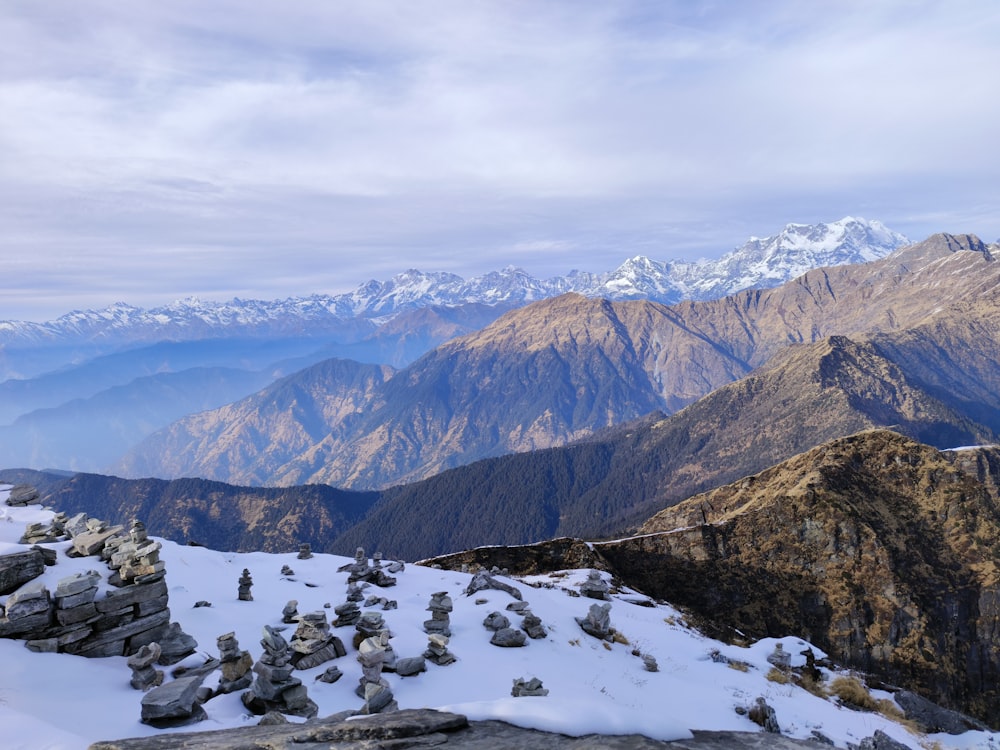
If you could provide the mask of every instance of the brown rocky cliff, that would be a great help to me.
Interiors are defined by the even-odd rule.
[[[834,658],[915,688],[936,699],[989,720],[1000,710],[1000,632],[997,562],[1000,552],[1000,502],[996,493],[1000,451],[991,448],[943,453],[887,431],[871,431],[828,443],[756,475],[693,498],[651,518],[634,538],[595,545],[620,576],[649,593],[692,608],[703,616],[753,636],[800,634],[832,653]]]

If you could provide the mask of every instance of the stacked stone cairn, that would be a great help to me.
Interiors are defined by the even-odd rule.
[[[315,717],[318,713],[318,706],[308,697],[306,688],[298,678],[292,677],[294,667],[291,663],[288,644],[278,631],[265,625],[261,642],[264,652],[261,658],[252,668],[256,676],[251,689],[241,695],[242,702],[248,710],[257,715],[263,715],[270,711],[310,718]]]
[[[483,625],[489,630],[493,631],[493,635],[490,641],[491,644],[500,647],[520,647],[526,645],[525,633],[520,630],[510,627],[510,621],[506,616],[499,612],[494,611],[485,618]]]
[[[580,627],[588,634],[599,639],[609,641],[613,640],[613,632],[610,625],[610,615],[611,603],[606,603],[602,605],[596,603],[591,605],[588,613],[585,618],[575,618]]]
[[[333,623],[333,627],[339,628],[353,625],[361,618],[361,610],[356,601],[349,600],[344,603],[335,607],[334,612],[338,617]]]
[[[456,661],[455,655],[448,650],[449,637],[440,633],[428,633],[428,646],[423,655],[425,659],[430,661],[439,666],[446,666]]]
[[[511,692],[512,697],[540,697],[547,696],[550,691],[547,689],[543,688],[541,680],[534,678],[527,680],[523,678],[515,678]]]
[[[791,654],[784,650],[782,643],[777,643],[771,654],[767,656],[767,661],[780,671],[787,672],[791,669]]]
[[[588,578],[580,585],[580,595],[593,599],[604,600],[609,599],[609,584],[603,580],[599,571],[591,569],[588,574]]]
[[[286,624],[294,624],[298,622],[299,615],[297,610],[298,602],[297,600],[289,600],[282,611],[282,622]]]
[[[230,632],[218,637],[217,644],[220,654],[219,660],[222,674],[219,680],[217,694],[226,694],[246,689],[252,684],[253,676],[251,670],[253,666],[253,660],[249,652],[240,648],[234,632]]]
[[[356,693],[360,697],[365,701],[361,714],[371,714],[397,710],[398,706],[394,700],[389,683],[381,676],[388,646],[388,634],[382,634],[364,639],[359,646],[357,659],[361,665],[362,673]]]
[[[251,590],[253,583],[252,578],[248,569],[244,568],[241,576],[238,581],[238,600],[243,601],[253,601]]]
[[[37,547],[10,555],[0,556],[0,596],[9,594],[4,607],[0,607],[0,636],[23,639],[30,650],[45,652],[63,652],[90,657],[129,656],[155,641],[166,651],[172,635],[164,564],[158,557],[159,543],[148,540],[142,523],[134,522],[128,536],[122,526],[110,526],[83,513],[67,518],[62,513],[42,532],[46,536],[68,537],[72,542],[67,554],[74,557],[100,556],[111,570],[107,577],[94,570],[60,579],[51,595],[41,582],[33,582],[47,564],[55,564],[55,550]],[[184,654],[193,653],[196,643],[184,634]],[[36,538],[40,530],[31,525],[26,532],[27,537]],[[180,643],[175,637],[171,653],[176,654]],[[183,634],[175,623],[175,634]]]
[[[291,654],[290,660],[294,668],[298,670],[310,669],[331,660],[346,655],[346,650],[341,639],[330,633],[330,626],[324,611],[320,610],[298,616],[298,626],[290,641]]]
[[[424,621],[423,626],[426,633],[433,634],[440,634],[450,638],[450,614],[453,610],[453,603],[446,591],[433,593],[427,610],[431,612],[431,619]]]
[[[313,556],[311,549],[311,545],[308,543],[302,543],[299,547],[297,558],[301,560],[311,559]]]
[[[357,547],[354,562],[341,567],[337,571],[349,573],[348,582],[350,584],[361,582],[369,583],[383,588],[394,586],[397,581],[385,571],[400,572],[404,567],[402,563],[391,563],[387,568],[383,568],[381,553],[375,552],[374,564],[370,565],[366,554],[363,548]]]
[[[528,603],[523,601],[517,601],[507,604],[506,610],[521,616],[522,616],[521,628],[531,639],[542,639],[547,637],[547,632],[542,623],[541,619],[532,613]]]
[[[153,665],[159,658],[161,653],[160,647],[156,642],[145,645],[127,659],[127,664],[133,672],[130,683],[135,690],[147,691],[162,684],[164,677],[163,671],[155,669]]]

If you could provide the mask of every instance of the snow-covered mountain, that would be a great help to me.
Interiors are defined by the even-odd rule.
[[[817,660],[818,681],[804,681],[807,643],[793,636],[765,639],[744,647],[712,640],[688,625],[682,612],[626,588],[612,588],[605,603],[581,596],[588,571],[562,571],[549,575],[495,579],[501,586],[516,587],[520,605],[509,590],[472,588],[470,573],[409,564],[393,573],[396,585],[363,584],[365,614],[381,615],[395,662],[421,655],[430,644],[424,624],[431,595],[444,591],[450,600],[448,651],[456,661],[441,666],[426,658],[423,672],[408,676],[383,671],[381,676],[400,708],[433,708],[462,714],[473,720],[495,719],[519,726],[568,735],[636,733],[663,740],[689,738],[692,730],[763,731],[749,716],[761,699],[772,709],[782,736],[800,739],[824,738],[831,746],[927,748],[946,747],[962,750],[992,747],[1000,736],[984,731],[927,735],[903,723],[893,692],[867,688],[846,672]],[[85,658],[64,653],[35,653],[18,640],[0,637],[0,721],[5,749],[75,750],[101,740],[185,732],[250,727],[259,721],[240,700],[247,687],[228,693],[216,690],[221,680],[217,662],[199,679],[191,676],[219,654],[218,637],[230,633],[255,662],[263,656],[262,629],[269,625],[293,643],[298,624],[283,621],[283,608],[290,604],[299,613],[323,613],[324,623],[333,621],[348,592],[346,566],[355,560],[323,554],[300,560],[296,554],[228,553],[156,539],[169,593],[169,617],[198,642],[195,652],[176,665],[158,668],[166,688],[184,671],[202,684],[206,720],[187,726],[160,730],[139,721],[144,693],[130,687],[131,670],[125,656]],[[352,624],[330,630],[342,641],[347,654],[295,673],[322,717],[364,706],[355,692],[363,675]],[[66,555],[70,540],[45,543],[57,561],[24,587],[44,586],[50,592],[95,575],[101,591],[89,590],[100,602],[107,598],[109,570],[97,553],[82,558]],[[0,487],[0,555],[23,553],[27,546],[17,542],[27,523],[51,524],[53,513],[38,506],[6,507],[10,487]],[[494,646],[484,621],[493,611],[503,614],[517,633],[526,606],[546,632],[518,647]],[[578,625],[592,607],[607,603],[613,634],[605,640],[588,634]],[[512,697],[512,683],[517,679],[539,679],[548,695]],[[251,574],[250,600],[239,600],[236,587],[244,569]],[[858,690],[877,708],[862,710],[843,696],[858,698]],[[317,679],[333,665],[343,674],[333,683]],[[778,645],[789,665],[773,666]],[[838,688],[838,677],[855,688],[852,694]],[[263,664],[259,673],[268,676],[278,671]],[[821,661],[825,654],[813,645],[813,654]]]
[[[148,310],[121,303],[96,311],[75,311],[45,323],[0,321],[0,345],[30,346],[98,341],[129,343],[167,339],[180,340],[247,335],[349,334],[352,320],[355,324],[385,321],[402,312],[433,305],[455,306],[469,303],[518,305],[573,291],[589,296],[616,299],[646,299],[671,304],[686,299],[702,300],[720,297],[750,288],[774,287],[815,267],[862,262],[881,258],[909,241],[876,221],[848,217],[832,223],[811,225],[789,224],[779,234],[766,238],[754,238],[718,259],[695,262],[658,261],[637,255],[606,274],[574,271],[566,275],[542,280],[512,266],[466,280],[456,274],[408,270],[382,282],[371,280],[349,293],[337,295],[317,294],[271,301],[234,299],[222,303],[191,298]]]

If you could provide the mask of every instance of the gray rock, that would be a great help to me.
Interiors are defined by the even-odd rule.
[[[124,533],[124,526],[117,525],[112,527],[95,530],[88,526],[87,530],[73,537],[73,544],[71,548],[76,555],[84,557],[99,554],[109,538]],[[96,519],[90,519],[89,524],[94,526],[91,522]]]
[[[142,699],[141,708],[141,722],[157,727],[178,726],[207,718],[197,702],[198,691],[205,676],[196,674],[182,677],[150,690]]]
[[[600,605],[595,603],[591,605],[587,617],[583,618],[575,618],[580,627],[588,634],[600,639],[606,640],[610,640],[612,636],[610,626],[610,614],[611,604],[607,603]]]
[[[397,659],[395,665],[395,673],[402,677],[412,676],[420,673],[426,671],[426,662],[425,658],[421,656],[415,657],[406,657]]]
[[[541,639],[547,637],[547,632],[542,623],[541,619],[535,615],[529,612],[523,617],[521,627],[531,639]]]
[[[532,678],[526,681],[522,678],[515,678],[511,692],[512,697],[539,697],[548,696],[549,690],[542,687],[542,681],[537,678]]]
[[[161,654],[159,658],[159,664],[167,666],[177,663],[186,657],[194,653],[198,645],[196,639],[183,631],[179,623],[173,621],[168,627],[166,632],[160,637],[159,642],[161,649]]]
[[[896,702],[904,712],[907,718],[917,722],[928,733],[936,733],[940,732],[956,735],[971,730],[987,730],[986,726],[977,720],[953,710],[944,708],[920,696],[909,691],[899,691],[894,697]]]
[[[521,601],[523,597],[517,588],[498,580],[485,571],[478,571],[474,576],[465,590],[466,596],[470,596],[480,591],[490,589],[503,591],[507,593],[515,599]]]
[[[487,616],[483,622],[484,627],[494,632],[510,627],[510,622],[508,618],[499,612],[495,611]]]
[[[44,572],[45,564],[43,553],[39,550],[32,549],[25,551],[0,556],[0,596],[9,594],[40,575]]]
[[[523,631],[508,627],[497,630],[491,638],[490,643],[495,646],[507,648],[512,647],[523,647],[527,641]]]
[[[908,746],[895,740],[880,730],[876,730],[875,734],[871,737],[863,739],[858,746],[859,750],[909,750]]]
[[[602,600],[608,600],[609,586],[602,578],[600,572],[596,570],[590,570],[586,581],[580,587],[580,594],[586,597]]]
[[[316,679],[325,683],[335,683],[344,675],[336,665],[329,667],[320,675],[316,677]]]

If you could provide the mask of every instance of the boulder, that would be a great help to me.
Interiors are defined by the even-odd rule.
[[[185,676],[154,688],[144,695],[141,704],[141,722],[160,728],[186,725],[208,718],[198,702],[198,693],[205,675],[195,674]]]

